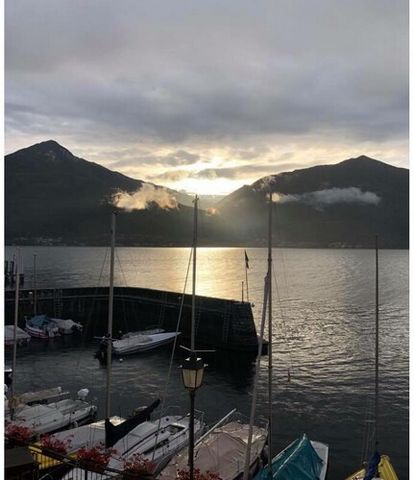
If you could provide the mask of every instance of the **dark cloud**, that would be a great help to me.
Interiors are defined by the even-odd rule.
[[[148,162],[177,166],[193,163],[199,159],[199,155],[176,144],[200,144],[204,142],[224,147],[240,148],[240,159],[258,158],[257,152],[239,146],[250,142],[265,150],[272,142],[284,143],[307,137],[381,143],[406,140],[408,125],[408,2],[404,0],[336,0],[294,0],[287,2],[269,0],[258,3],[245,0],[223,2],[208,0],[194,4],[192,0],[139,2],[135,1],[82,0],[13,0],[6,3],[6,48],[5,52],[6,94],[6,144],[22,135],[67,136],[77,144],[105,144],[114,148],[142,143],[158,146],[175,144],[175,153],[160,155],[147,154]],[[124,152],[120,165],[126,164],[135,154]],[[232,175],[233,171],[221,170],[220,175]],[[145,154],[135,160],[145,162]]]

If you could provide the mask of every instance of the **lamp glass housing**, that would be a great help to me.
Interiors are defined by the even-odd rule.
[[[186,389],[193,391],[197,390],[201,386],[203,378],[204,368],[204,363],[201,358],[197,358],[195,355],[191,356],[184,361],[182,367],[182,373],[183,383]]]

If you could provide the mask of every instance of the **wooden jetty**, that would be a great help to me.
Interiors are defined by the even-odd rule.
[[[252,310],[250,303],[202,296],[196,296],[196,347],[257,353],[258,341]],[[182,301],[182,294],[174,292],[132,287],[114,287],[114,333],[120,331],[125,332],[157,327],[175,331]],[[104,335],[106,331],[109,287],[86,287],[82,288],[37,289],[37,312],[60,318],[70,318],[84,325],[84,330],[88,336]],[[180,327],[182,343],[186,344],[190,336],[191,310],[191,295],[185,295],[184,300]],[[26,289],[20,291],[19,309],[21,326],[24,327],[24,317],[33,315],[33,291]],[[14,291],[5,291],[5,315],[6,323],[12,323],[14,304]]]

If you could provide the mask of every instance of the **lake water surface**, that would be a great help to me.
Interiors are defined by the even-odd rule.
[[[274,419],[273,448],[278,451],[304,432],[330,446],[329,479],[343,479],[360,465],[364,450],[366,429],[373,410],[375,319],[375,252],[367,250],[274,249],[273,340],[273,405]],[[409,339],[408,310],[408,251],[387,251],[380,253],[380,451],[389,455],[401,479],[408,479],[408,373]],[[60,384],[75,391],[83,387],[89,388],[103,416],[106,372],[92,356],[97,346],[82,340],[61,337],[50,342],[32,339],[31,345],[18,351],[17,392]],[[25,268],[25,288],[32,288],[33,254],[37,255],[37,283],[39,287],[103,286],[108,284],[109,250],[104,248],[84,247],[21,247]],[[253,359],[228,354],[209,355],[204,384],[197,394],[196,407],[204,412],[210,423],[235,407],[247,415],[249,411],[254,372]],[[183,292],[190,251],[184,248],[117,248],[116,285],[145,287]],[[163,393],[168,372],[170,348],[113,362],[112,414],[127,415],[131,409],[150,402],[155,396]],[[244,250],[239,248],[202,248],[198,250],[197,294],[241,300],[241,282],[245,281]],[[263,281],[266,270],[266,249],[247,249],[251,267],[248,271],[249,296],[258,326],[263,300]],[[173,363],[167,402],[188,410],[188,396],[181,385],[178,357]],[[265,420],[267,405],[267,357],[264,356],[259,373],[258,417]],[[10,260],[17,249],[7,246],[4,257]],[[192,287],[190,274],[186,292]]]

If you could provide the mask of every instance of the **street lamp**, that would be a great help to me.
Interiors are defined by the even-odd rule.
[[[182,375],[184,387],[189,390],[190,396],[190,413],[189,436],[189,464],[190,480],[194,480],[194,425],[195,409],[194,405],[195,401],[195,391],[201,386],[203,378],[204,369],[205,365],[202,359],[197,357],[196,352],[191,351],[190,357],[184,360],[182,367]]]

